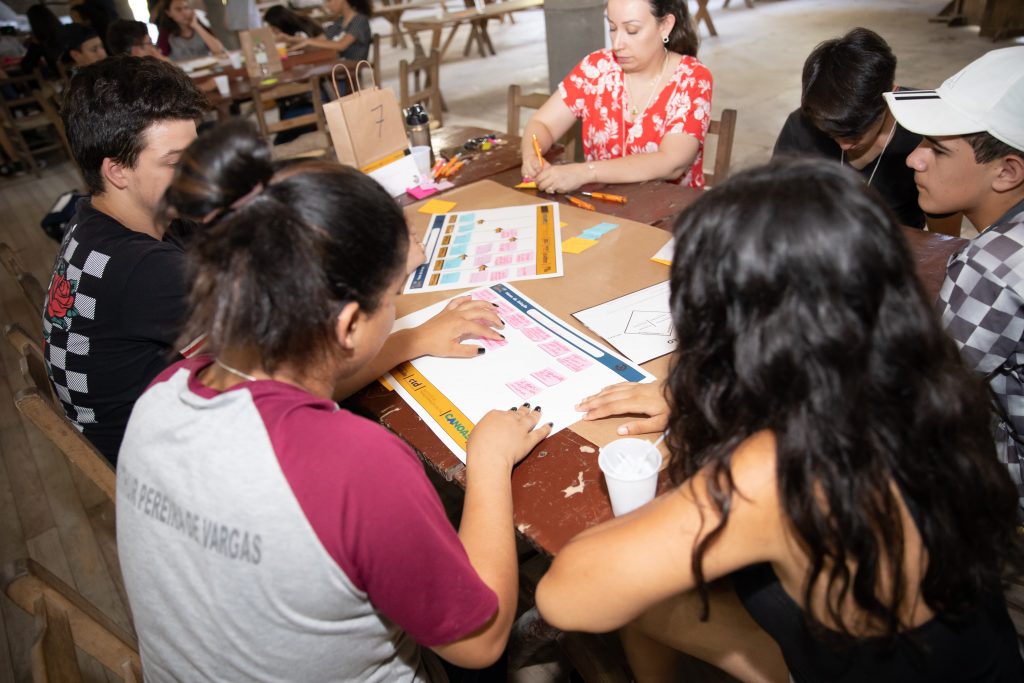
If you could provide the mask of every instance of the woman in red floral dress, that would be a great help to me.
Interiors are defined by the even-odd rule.
[[[657,179],[678,180],[689,187],[703,188],[702,151],[710,120],[712,78],[709,70],[695,58],[699,40],[685,0],[610,0],[606,9],[612,48],[597,51],[584,58],[525,126],[522,145],[523,177],[535,179],[540,190],[567,193],[589,182],[622,183]],[[533,146],[534,134],[543,152],[572,127],[576,119],[581,119],[585,162],[558,165],[540,164]]]

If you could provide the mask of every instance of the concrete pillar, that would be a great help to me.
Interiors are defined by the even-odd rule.
[[[546,0],[544,6],[549,76],[549,88],[553,92],[564,78],[579,62],[584,56],[594,51],[605,47],[607,34],[604,16],[606,0]]]

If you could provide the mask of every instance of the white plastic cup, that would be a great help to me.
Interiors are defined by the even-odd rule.
[[[431,164],[430,160],[431,148],[427,146],[415,146],[410,149],[421,178],[429,178],[431,170]]]
[[[232,68],[236,69],[240,69],[242,67],[243,59],[241,53],[236,51],[232,51],[228,53],[229,58]]]
[[[635,438],[622,438],[611,442],[600,449],[598,464],[605,476],[614,515],[621,516],[641,507],[655,497],[658,475],[662,460],[661,454],[651,442]]]
[[[218,75],[213,78],[217,88],[217,89],[221,96],[225,97],[229,97],[231,93],[229,78],[227,75]]]

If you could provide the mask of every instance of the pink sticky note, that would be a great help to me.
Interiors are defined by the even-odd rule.
[[[416,199],[422,199],[438,192],[437,187],[428,187],[426,188],[418,186],[408,188],[405,192]]]
[[[513,256],[509,254],[506,254],[495,257],[493,263],[498,266],[508,265],[513,262]]]
[[[487,254],[491,252],[493,247],[493,243],[486,243],[475,246],[475,255],[480,255]]]
[[[493,282],[499,282],[504,280],[508,278],[509,274],[508,270],[502,270],[500,271],[490,271],[490,280]]]
[[[531,267],[521,267],[516,270],[517,277],[526,277],[530,276],[534,274],[534,269]]]
[[[551,341],[537,345],[548,354],[556,357],[567,353],[571,352],[571,349],[565,345],[557,341]]]
[[[521,252],[516,255],[516,263],[531,263],[534,259],[534,252]]]
[[[593,364],[591,361],[577,354],[570,354],[570,355],[559,357],[558,361],[566,367],[574,372],[580,372]]]
[[[518,329],[532,324],[530,319],[520,313],[515,312],[511,312],[504,317],[506,323]]]
[[[530,374],[547,387],[555,386],[554,385],[564,381],[564,377],[560,375],[552,369],[547,368]]]
[[[478,256],[474,258],[473,266],[476,267],[489,264],[491,261],[491,257],[486,255]]]
[[[521,398],[525,400],[531,398],[535,395],[540,392],[540,388],[529,381],[525,379],[508,383],[505,385]]]
[[[471,294],[472,298],[480,300],[490,301],[492,302],[497,300],[498,296],[490,288],[486,288],[475,291]]]
[[[516,310],[504,301],[498,301],[498,311],[500,315],[504,318],[508,316],[516,314]]]
[[[507,345],[509,343],[505,340],[494,340],[483,338],[475,340],[479,345],[489,350],[497,349]]]
[[[479,271],[471,274],[469,278],[470,283],[474,283],[475,284],[487,281],[489,280],[490,273],[487,271]]]
[[[542,327],[531,326],[529,327],[522,328],[522,333],[529,339],[535,342],[545,341],[551,337]]]
[[[499,252],[511,252],[516,250],[517,243],[512,242],[506,242],[499,243]]]

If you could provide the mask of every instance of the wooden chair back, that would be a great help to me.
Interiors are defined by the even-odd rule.
[[[416,103],[420,103],[429,108],[431,119],[439,126],[443,125],[442,100],[439,78],[440,54],[437,50],[432,50],[429,56],[416,58],[412,62],[401,60],[399,66],[400,96],[400,106],[404,109]]]
[[[507,98],[507,134],[511,136],[521,136],[521,109],[539,109],[550,97],[549,93],[541,92],[523,93],[521,86],[513,84],[509,86]],[[576,143],[580,140],[581,132],[581,125],[578,120],[572,128],[557,141],[565,148],[563,156],[568,160],[583,160],[576,158],[576,151],[582,148]]]
[[[17,277],[17,281],[26,300],[34,311],[41,312],[45,296],[45,291],[36,278],[32,275],[26,272],[22,272]]]
[[[313,77],[306,81],[260,88],[254,86],[254,102],[260,134],[271,144],[276,133],[314,124],[321,134],[325,133],[326,127],[322,114],[322,102],[319,77]],[[282,119],[273,123],[268,123],[265,110],[267,104],[272,105],[281,99],[299,96],[308,95],[312,98],[313,112],[292,118]]]
[[[520,136],[521,108],[538,109],[549,99],[550,94],[543,92],[523,93],[520,85],[509,85],[507,99],[507,134],[511,136]]]
[[[0,99],[0,123],[6,131],[8,140],[16,157],[38,176],[40,167],[36,156],[56,150],[62,150],[72,158],[62,121],[59,117],[55,91],[37,72],[32,74],[0,79],[0,85],[9,96]],[[24,134],[32,130],[41,143],[31,144]]]
[[[379,34],[374,33],[372,37],[369,59],[374,82],[378,87],[382,86],[381,63],[380,50],[381,42],[381,38]]]
[[[710,122],[708,134],[717,136],[717,143],[715,147],[715,162],[713,171],[709,173],[705,170],[705,187],[709,188],[722,183],[727,179],[730,167],[732,150],[734,141],[737,113],[736,109],[724,109],[721,118]],[[705,152],[708,147],[705,142]]]
[[[76,591],[36,561],[25,558],[5,566],[0,574],[0,582],[6,595],[23,610],[36,616],[37,622],[45,627],[44,635],[33,649],[34,681],[81,681],[74,655],[75,646],[94,658],[110,671],[127,681],[141,680],[141,664],[136,636],[119,626]],[[39,669],[46,677],[38,678],[34,675]],[[72,641],[69,649],[68,630]],[[71,660],[66,659],[70,649]],[[75,662],[74,670],[69,666]]]
[[[16,279],[20,273],[25,272],[25,270],[21,264],[14,251],[6,242],[0,241],[0,262],[6,271],[10,274],[12,278]]]
[[[23,379],[27,387],[15,394],[14,401],[17,408],[65,457],[70,464],[76,468],[111,500],[115,499],[116,474],[110,463],[66,417],[61,406],[55,401],[49,387],[49,382],[43,359],[23,346],[21,350],[20,368]]]
[[[38,338],[30,334],[20,325],[16,323],[10,323],[4,327],[4,335],[15,350],[20,354],[26,354],[30,353],[42,361],[43,357]],[[44,375],[43,380],[47,379]]]

